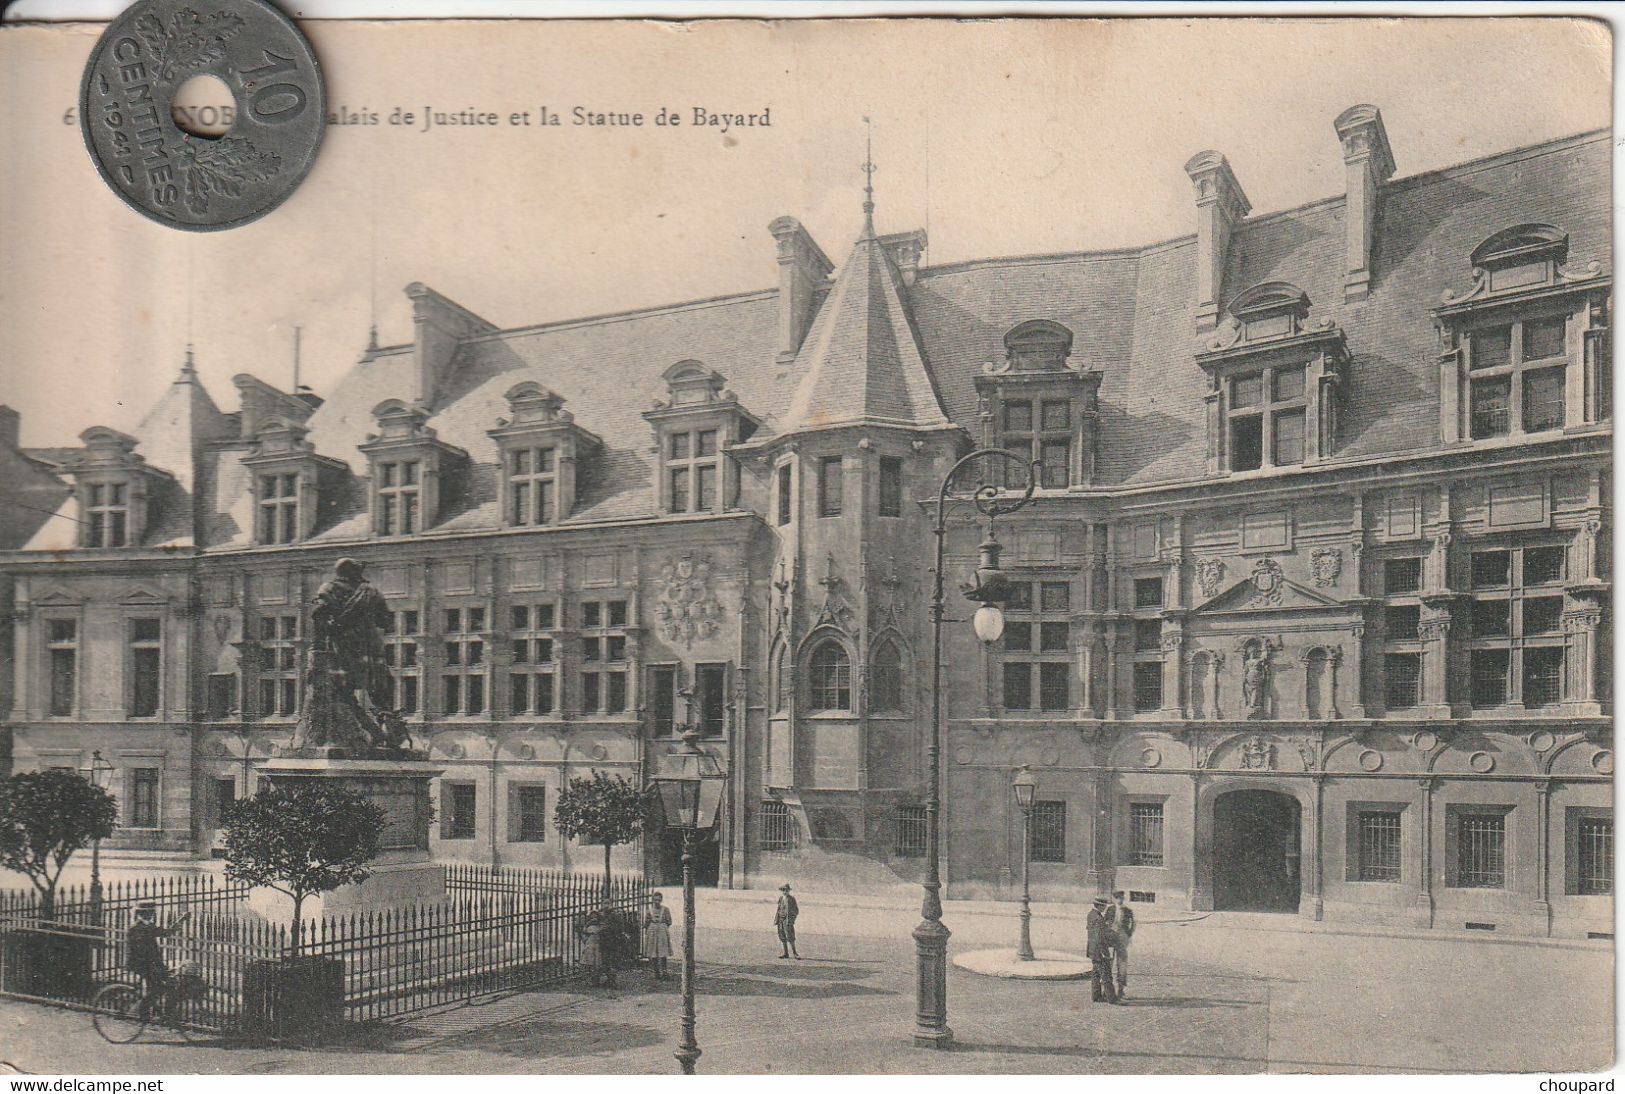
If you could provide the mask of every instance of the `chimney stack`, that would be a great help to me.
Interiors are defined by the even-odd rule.
[[[778,357],[781,363],[794,358],[814,318],[817,292],[833,270],[833,264],[799,221],[785,215],[774,220],[768,227],[775,240],[779,273]]]
[[[1395,167],[1379,108],[1368,104],[1358,104],[1347,109],[1334,120],[1334,127],[1341,141],[1346,169],[1346,220],[1345,303],[1363,300],[1370,294],[1374,235],[1380,187],[1393,175]]]
[[[0,405],[0,449],[16,451],[20,448],[20,413],[7,405]]]
[[[1186,163],[1185,170],[1196,190],[1197,224],[1196,321],[1198,330],[1211,330],[1217,325],[1220,299],[1223,292],[1223,279],[1232,231],[1250,213],[1250,204],[1224,156],[1216,151],[1208,150],[1199,153]]]

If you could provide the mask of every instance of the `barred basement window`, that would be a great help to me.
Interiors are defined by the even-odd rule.
[[[1358,879],[1362,881],[1397,882],[1401,881],[1401,817],[1399,813],[1388,811],[1361,811],[1358,820]]]
[[[1456,870],[1456,886],[1466,888],[1503,888],[1505,884],[1505,816],[1501,814],[1462,814],[1458,819]]]
[[[1164,823],[1162,803],[1130,802],[1130,833],[1129,866],[1164,867]]]
[[[926,853],[928,841],[928,818],[926,807],[921,805],[897,806],[894,852],[898,857],[922,857]]]
[[[546,787],[537,785],[515,786],[512,801],[515,817],[511,842],[541,843],[546,840]]]
[[[129,798],[128,827],[140,829],[160,829],[160,768],[135,768],[129,772]]]
[[[1613,821],[1611,817],[1584,817],[1578,821],[1576,846],[1577,860],[1576,890],[1579,895],[1610,895],[1613,890]]]
[[[761,848],[765,851],[789,851],[795,846],[796,827],[787,803],[780,801],[770,800],[763,802],[760,817]]]
[[[472,783],[444,783],[441,839],[447,840],[474,839],[476,832],[477,786]]]
[[[1066,862],[1066,803],[1062,801],[1034,801],[1030,818],[1031,830],[1031,860],[1035,862]]]

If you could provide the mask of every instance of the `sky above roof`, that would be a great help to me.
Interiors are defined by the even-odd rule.
[[[1608,31],[1581,20],[1178,20],[1075,22],[594,24],[310,24],[328,81],[330,109],[378,116],[378,125],[331,125],[313,174],[287,204],[258,223],[221,234],[180,233],[149,223],[120,204],[89,167],[76,124],[65,124],[95,27],[12,28],[0,36],[0,100],[10,104],[0,136],[0,233],[9,253],[0,270],[0,399],[22,411],[24,444],[64,444],[92,423],[131,429],[171,383],[192,340],[199,374],[224,410],[236,406],[229,377],[247,370],[285,388],[292,382],[293,326],[302,326],[302,380],[321,393],[355,363],[374,315],[386,345],[412,336],[405,284],[421,280],[500,326],[511,327],[771,287],[777,278],[768,221],[795,215],[839,262],[861,228],[864,116],[873,119],[879,231],[929,228],[928,266],[1003,255],[1136,246],[1190,233],[1195,217],[1184,161],[1206,147],[1227,155],[1257,215],[1342,193],[1343,166],[1331,119],[1356,101],[1381,107],[1401,177],[1610,123]],[[605,111],[678,112],[681,127],[574,127],[573,106]],[[771,113],[772,126],[720,130],[692,125],[695,110]],[[492,111],[501,125],[421,128],[425,109]],[[418,116],[413,126],[387,124],[397,106]],[[564,125],[534,125],[543,103]],[[508,126],[510,115],[529,111],[531,126]]]

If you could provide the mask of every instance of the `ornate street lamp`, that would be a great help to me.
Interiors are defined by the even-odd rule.
[[[1031,813],[1037,784],[1037,780],[1026,766],[1022,766],[1012,781],[1012,789],[1023,819],[1022,866],[1022,890],[1020,914],[1020,934],[1018,948],[1018,958],[1025,961],[1035,960],[1030,931],[1031,916],[1030,905],[1030,857]]]
[[[969,499],[988,520],[988,533],[980,548],[980,563],[975,584],[963,590],[967,598],[980,603],[972,622],[977,637],[990,645],[1003,635],[1002,604],[1009,598],[1009,583],[998,566],[999,546],[992,530],[997,517],[1019,510],[1031,501],[1039,478],[1040,462],[1028,464],[1004,449],[980,449],[960,459],[946,474],[940,486],[935,525],[935,563],[931,615],[933,630],[932,713],[928,751],[926,876],[923,885],[922,922],[915,928],[917,1007],[914,1041],[917,1046],[943,1048],[952,1043],[952,1032],[947,1023],[947,942],[951,932],[942,924],[939,817],[940,812],[942,693],[942,625],[944,621],[945,581],[946,510],[952,485],[962,469],[989,457],[1028,467],[1024,491],[1010,498],[1002,486],[984,480],[976,485]]]
[[[684,837],[682,861],[684,913],[684,950],[681,974],[682,1011],[681,1039],[674,1055],[680,1063],[682,1074],[692,1075],[701,1050],[696,1040],[694,992],[695,978],[694,938],[695,934],[695,895],[693,871],[696,838],[715,824],[726,778],[714,758],[699,747],[699,733],[691,717],[682,738],[686,750],[676,756],[680,764],[678,774],[652,777],[660,799],[667,827],[681,829]]]
[[[98,926],[102,925],[103,891],[100,875],[99,851],[101,839],[97,837],[92,843],[92,855],[90,893],[92,923]],[[89,765],[83,770],[84,777],[96,787],[105,791],[110,784],[112,774],[115,770],[114,765],[104,759],[99,750],[93,750]]]

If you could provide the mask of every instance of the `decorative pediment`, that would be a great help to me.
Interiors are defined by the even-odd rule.
[[[1569,236],[1559,228],[1548,224],[1532,223],[1512,226],[1496,232],[1477,246],[1470,254],[1472,285],[1464,290],[1446,289],[1441,295],[1442,306],[1434,314],[1446,321],[1469,306],[1523,300],[1531,294],[1546,294],[1580,288],[1606,287],[1608,279],[1602,278],[1602,262],[1592,260],[1582,270],[1567,267]]]
[[[136,586],[131,588],[118,598],[118,603],[125,606],[139,606],[160,607],[168,604],[168,599],[151,589],[143,586]]]
[[[1057,371],[1066,369],[1074,339],[1073,332],[1061,324],[1050,320],[1034,319],[1019,324],[1004,335],[1003,342],[1006,353],[1007,368],[1017,371]]]
[[[1341,610],[1344,606],[1340,602],[1285,577],[1278,563],[1266,557],[1256,562],[1251,573],[1196,608],[1193,614],[1202,615],[1264,612]]]

